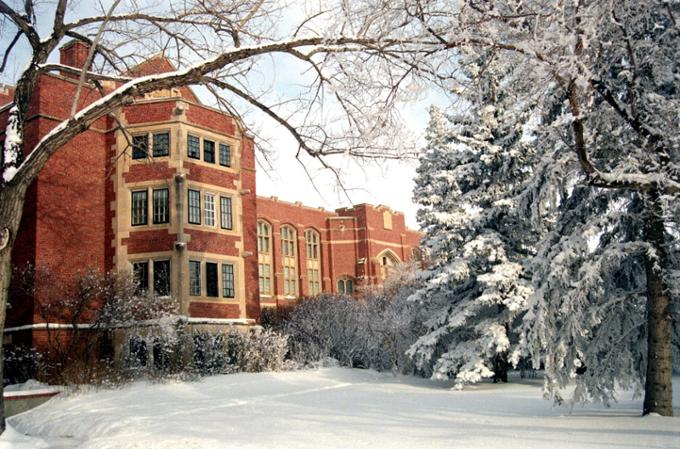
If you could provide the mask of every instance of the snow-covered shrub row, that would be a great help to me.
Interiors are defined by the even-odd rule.
[[[197,333],[192,335],[193,351],[193,359],[190,368],[199,374],[224,374],[240,372],[280,371],[292,367],[286,360],[286,355],[288,351],[288,340],[286,336],[269,329],[255,328],[247,331],[234,329],[223,333]]]
[[[374,291],[366,291],[358,298],[342,295],[323,294],[317,297],[302,300],[279,320],[274,320],[276,328],[280,329],[289,336],[291,358],[302,365],[317,363],[330,357],[337,360],[341,365],[350,367],[371,368],[378,370],[392,370],[405,373],[415,373],[414,365],[405,353],[419,335],[419,320],[415,304],[406,300],[412,291],[409,274],[409,281]]]
[[[276,332],[258,327],[250,328],[228,328],[224,330],[192,331],[183,317],[175,317],[173,326],[157,326],[150,329],[128,330],[125,334],[125,353],[119,363],[120,368],[133,378],[146,377],[161,379],[167,377],[192,378],[208,375],[247,372],[275,371],[289,368],[291,364],[285,359],[288,349],[287,337]]]

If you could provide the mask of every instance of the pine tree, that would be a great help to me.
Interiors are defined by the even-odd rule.
[[[531,174],[528,163],[534,153],[524,130],[531,115],[519,107],[510,107],[512,99],[504,95],[501,86],[512,77],[512,68],[494,63],[493,54],[467,54],[467,87],[459,92],[465,109],[450,116],[435,108],[430,110],[430,122],[426,136],[428,144],[420,160],[414,193],[415,201],[421,205],[417,218],[425,234],[423,244],[430,257],[430,266],[421,277],[422,286],[411,299],[421,302],[430,318],[426,323],[427,332],[408,351],[422,369],[428,368],[434,378],[455,378],[460,385],[493,376],[495,380],[507,381],[508,358],[516,342],[512,329],[522,312],[531,289],[525,279],[522,260],[531,250],[527,233],[521,227],[527,223],[519,218],[519,210],[524,184]]]

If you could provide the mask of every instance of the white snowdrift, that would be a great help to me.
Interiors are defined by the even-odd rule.
[[[54,399],[41,407],[9,419],[12,429],[0,438],[0,449],[49,448],[107,449],[118,448],[160,449],[175,448],[217,449],[230,448],[330,449],[339,448],[477,448],[481,447],[524,448],[663,448],[680,447],[680,418],[640,417],[641,403],[623,392],[619,404],[609,409],[593,405],[574,409],[556,408],[541,398],[540,381],[517,382],[505,385],[480,384],[461,391],[449,390],[451,385],[360,370],[326,368],[312,371],[230,375],[207,378],[199,382],[155,384],[142,382],[123,388]],[[680,379],[676,377],[675,392],[680,391]]]

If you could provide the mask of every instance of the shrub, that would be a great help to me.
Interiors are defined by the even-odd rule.
[[[358,298],[342,295],[325,295],[301,300],[278,326],[290,337],[290,351],[293,359],[302,364],[313,364],[329,357],[336,359],[342,366],[394,371],[404,373],[416,373],[415,367],[405,353],[421,333],[421,319],[416,305],[407,300],[413,290],[412,279],[415,268],[411,266],[395,269],[395,276],[387,280],[384,287],[367,290]]]

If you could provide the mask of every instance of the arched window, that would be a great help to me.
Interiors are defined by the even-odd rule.
[[[342,294],[352,295],[354,290],[354,284],[352,279],[348,278],[344,278],[339,280],[338,281],[338,292]]]
[[[319,234],[314,230],[310,229],[305,231],[306,249],[306,263],[308,283],[308,291],[309,295],[317,295],[321,292],[320,271],[320,239]]]
[[[378,260],[380,267],[380,275],[382,280],[386,279],[394,268],[400,261],[398,257],[390,250],[385,250],[378,256]]]
[[[258,253],[270,253],[270,249],[271,229],[270,225],[266,222],[262,221],[258,221],[257,226],[257,233]]]
[[[297,240],[295,230],[289,226],[282,226],[280,231],[281,235],[281,251],[283,272],[284,288],[284,295],[289,296],[297,296],[297,277],[296,248]]]
[[[268,222],[258,221],[257,226],[258,265],[259,287],[261,295],[272,295],[271,254],[271,227]]]

